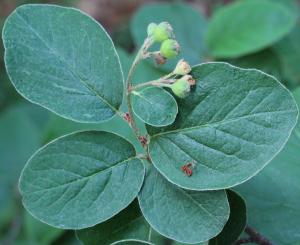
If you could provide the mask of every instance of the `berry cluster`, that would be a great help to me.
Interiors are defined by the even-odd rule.
[[[147,30],[148,37],[147,38],[150,44],[147,48],[148,48],[154,43],[160,43],[161,45],[159,51],[155,52],[150,52],[146,53],[144,57],[153,57],[158,65],[164,64],[169,59],[177,57],[180,51],[180,46],[175,37],[172,26],[167,22],[162,22],[158,24],[154,23],[149,23]],[[181,59],[177,64],[174,70],[169,74],[157,80],[152,82],[152,85],[163,87],[169,87],[177,97],[183,98],[187,96],[190,92],[191,86],[195,85],[195,81],[191,75],[188,74],[191,72],[191,67],[185,60]]]

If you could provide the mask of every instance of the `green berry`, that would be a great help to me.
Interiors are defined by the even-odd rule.
[[[162,42],[170,38],[174,38],[173,30],[171,26],[168,22],[161,22],[160,24],[156,26],[152,25],[150,28],[151,30],[150,32],[153,39],[153,41],[158,42]],[[149,35],[149,32],[148,33]]]
[[[153,35],[158,25],[155,23],[150,23],[147,28],[147,33],[149,37]]]
[[[177,63],[176,67],[173,72],[176,75],[184,75],[188,74],[191,70],[191,69],[190,65],[187,62],[182,59]]]
[[[160,52],[162,56],[168,59],[175,58],[179,53],[180,47],[177,41],[172,39],[166,39],[161,45]]]
[[[174,94],[179,97],[182,98],[184,98],[189,94],[191,86],[195,84],[195,80],[190,75],[186,75],[179,79],[174,83],[172,84],[171,88]]]

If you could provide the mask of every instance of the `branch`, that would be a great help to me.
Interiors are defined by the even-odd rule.
[[[260,245],[274,245],[276,244],[272,242],[263,236],[257,231],[253,228],[249,226],[246,226],[245,231],[253,240],[255,242]]]
[[[238,245],[247,244],[252,242],[252,239],[250,238],[244,238],[237,240],[234,244],[234,245]]]
[[[249,226],[246,226],[245,231],[249,236],[248,238],[244,238],[237,240],[234,244],[234,245],[238,245],[250,243],[255,243],[259,245],[277,245],[271,241],[270,240],[266,238],[253,228]]]
[[[146,52],[148,49],[152,44],[152,43],[151,39],[147,38],[146,38],[144,43],[138,52],[128,73],[128,76],[125,83],[126,89],[126,98],[128,109],[129,116],[130,120],[130,125],[132,128],[135,134],[138,139],[142,136],[141,135],[135,121],[132,106],[131,99],[131,95],[130,93],[132,89],[132,81],[133,75],[135,71],[137,66],[140,62],[140,61],[144,59],[145,57]]]

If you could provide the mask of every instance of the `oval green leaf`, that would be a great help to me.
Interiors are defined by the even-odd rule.
[[[173,27],[176,38],[180,45],[181,50],[179,56],[175,59],[168,60],[168,61],[165,65],[161,66],[164,69],[169,71],[173,70],[178,60],[182,58],[186,59],[190,64],[194,65],[204,61],[206,54],[206,47],[204,39],[207,27],[207,22],[204,16],[198,11],[186,4],[177,2],[173,3],[155,3],[146,5],[140,8],[133,18],[131,24],[131,30],[135,43],[140,47],[147,35],[147,26],[152,22],[159,23],[165,21],[169,22]],[[160,46],[156,45],[156,50],[158,50]]]
[[[242,195],[246,199],[249,224],[276,244],[287,245],[295,244],[300,244],[300,239],[299,235],[300,227],[300,208],[299,204],[300,196],[300,166],[299,162],[300,156],[300,119],[285,147],[271,163],[259,174],[249,181],[236,188],[236,191]],[[300,89],[298,89],[293,93],[300,107]]]
[[[204,63],[193,68],[192,74],[196,81],[195,89],[187,98],[178,101],[179,112],[174,124],[159,129],[147,127],[151,136],[149,148],[150,156],[155,167],[170,181],[184,188],[196,190],[211,190],[228,188],[239,184],[256,175],[283,147],[296,123],[298,114],[298,108],[290,92],[279,83],[275,78],[257,70],[237,68],[226,63]],[[187,176],[182,170],[182,166],[188,162],[195,163],[192,176]]]
[[[106,220],[112,217],[126,207],[138,194],[144,178],[144,166],[140,160],[136,158],[136,153],[133,146],[127,141],[119,136],[111,133],[98,131],[84,131],[64,136],[48,144],[33,155],[26,165],[21,175],[19,186],[25,208],[36,218],[52,226],[65,229],[80,229],[90,227]]]
[[[217,10],[213,16],[208,27],[207,42],[212,55],[216,58],[231,58],[240,56],[260,50],[269,46],[280,39],[290,31],[296,23],[297,19],[297,15],[279,3],[267,0],[245,0],[243,1],[238,1]]]
[[[24,235],[26,239],[26,240],[31,241],[28,243],[33,244],[35,244],[46,245],[54,243],[59,237],[63,235],[64,231],[65,230],[58,229],[47,225],[33,218],[28,212],[24,211],[23,216],[23,222],[22,226],[24,230]]]
[[[53,5],[23,5],[15,10],[6,21],[3,30],[3,37],[5,49],[5,58],[6,68],[10,78],[19,93],[30,101],[40,105],[68,119],[83,122],[97,122],[109,119],[114,116],[121,104],[123,93],[123,76],[118,56],[110,38],[103,28],[94,20],[80,11],[72,8],[61,7]]]
[[[159,127],[160,126],[166,126],[173,123],[176,117],[178,110],[177,103],[173,96],[162,88],[156,87],[148,87],[143,89],[132,92],[132,104],[134,113],[144,122],[150,125]]]
[[[300,59],[300,24],[298,23],[292,32],[275,45],[274,48],[275,52],[277,53],[280,58],[283,70],[285,77],[293,82],[297,86],[299,86],[300,76],[300,71],[299,67]]]
[[[240,236],[243,232],[246,226],[247,220],[246,209],[246,205],[243,199],[236,193],[230,190],[227,190],[227,195],[230,207],[230,214],[229,219],[221,233],[217,236],[209,241],[209,245],[230,244],[234,244],[234,243]]]
[[[164,236],[179,242],[190,243],[196,243],[206,241],[220,233],[229,217],[229,207],[225,191],[198,192],[185,190],[181,189],[165,180],[155,168],[150,167],[143,186],[138,198],[141,210],[145,218],[154,229]]]
[[[132,203],[132,204],[111,219],[105,222],[93,227],[81,230],[76,232],[78,237],[84,244],[89,245],[105,245],[126,243],[127,244],[130,242],[136,242],[142,244],[158,244],[158,236],[146,221],[140,211],[137,200]]]
[[[228,64],[229,63],[235,66],[243,68],[254,68],[262,71],[275,77],[279,80],[282,80],[283,75],[282,73],[281,64],[281,60],[280,60],[278,55],[275,53],[273,49],[269,48],[256,53],[245,56],[235,59],[228,60]]]

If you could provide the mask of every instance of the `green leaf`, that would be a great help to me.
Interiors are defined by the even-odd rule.
[[[148,127],[148,131],[151,135],[149,148],[150,156],[155,167],[170,181],[181,187],[196,190],[211,190],[228,188],[239,184],[254,176],[282,149],[295,125],[298,113],[297,106],[289,91],[282,86],[275,78],[256,70],[238,68],[225,63],[205,63],[193,68],[192,74],[196,81],[196,87],[187,98],[178,101],[179,112],[174,124],[163,128],[154,128]],[[187,176],[181,169],[188,161],[195,164],[192,176]]]
[[[1,157],[0,172],[0,181],[8,179],[11,184],[15,184],[18,180],[21,170],[32,153],[38,149],[41,143],[41,134],[48,119],[48,113],[36,106],[30,104],[18,103],[8,108],[0,114],[0,153]]]
[[[230,215],[229,219],[221,233],[216,237],[209,241],[209,245],[228,244],[234,244],[234,243],[240,236],[243,232],[245,228],[247,220],[246,213],[246,205],[243,199],[236,193],[230,190],[227,190],[227,195],[230,206]]]
[[[260,50],[269,46],[277,41],[287,34],[292,29],[295,24],[297,19],[297,15],[281,4],[266,0],[246,0],[242,1],[238,1],[217,10],[213,16],[208,27],[207,42],[212,55],[216,58],[231,58],[240,56]]]
[[[26,239],[30,241],[30,245],[45,245],[52,244],[58,237],[62,235],[64,231],[60,229],[54,228],[40,222],[32,217],[28,212],[24,212],[23,219],[24,217],[24,222],[23,226],[25,230],[25,233]]]
[[[18,208],[15,202],[18,195],[16,189],[17,184],[20,173],[28,158],[39,148],[41,141],[41,132],[45,123],[48,118],[48,113],[34,105],[22,103],[18,103],[9,107],[0,114],[0,154],[1,158],[0,163],[0,230],[2,225],[7,225],[16,213]]]
[[[64,234],[64,236],[57,240],[53,243],[50,245],[83,245],[78,239],[75,234],[75,231],[69,230],[71,231],[66,231]]]
[[[298,0],[272,0],[275,2],[282,5],[282,6],[286,8],[291,12],[299,17],[300,12],[298,11],[300,10],[299,5],[297,1]]]
[[[281,61],[284,74],[286,78],[295,82],[299,85],[300,79],[300,72],[299,68],[300,58],[300,45],[299,47],[300,39],[300,24],[298,24],[288,36],[287,36],[275,45],[274,47],[275,53],[276,51],[279,56]]]
[[[91,130],[105,131],[117,134],[129,141],[135,146],[137,151],[142,152],[143,148],[141,147],[140,143],[137,139],[128,123],[124,121],[121,117],[115,117],[107,122],[104,122],[96,124],[91,124],[74,122],[57,116],[52,114],[46,129],[44,133],[44,143],[47,143],[52,140],[63,135],[71,133],[76,131]]]
[[[66,118],[82,122],[97,122],[109,119],[114,116],[121,104],[123,91],[123,77],[118,56],[110,38],[103,28],[94,20],[80,11],[72,8],[61,7],[53,5],[23,5],[15,10],[6,21],[3,31],[3,37],[5,49],[5,59],[7,71],[11,80],[19,93],[32,102],[40,105]]]
[[[105,222],[93,227],[77,231],[77,235],[80,240],[85,244],[90,245],[96,245],[100,244],[103,245],[118,244],[123,242],[127,242],[126,243],[135,241],[144,244],[153,244],[154,240],[156,237],[155,243],[156,245],[158,241],[157,236],[153,230],[148,223],[147,223],[139,209],[138,202],[134,201],[132,204],[111,219]]]
[[[229,217],[229,208],[226,196],[225,191],[221,190],[220,191],[202,192],[189,191],[181,189],[170,183],[161,176],[155,168],[150,167],[146,179],[138,198],[142,212],[145,218],[153,228],[164,236],[180,242],[191,243],[196,243],[206,241],[215,236],[222,230]]]
[[[144,174],[144,167],[141,161],[136,158],[136,154],[133,146],[126,140],[112,133],[96,131],[87,131],[72,134],[62,137],[50,143],[35,153],[25,166],[20,179],[20,191],[23,198],[23,203],[27,210],[36,218],[46,223],[55,227],[67,229],[79,229],[93,226],[110,218],[126,207],[137,195],[143,182]]]
[[[278,79],[282,79],[283,76],[281,66],[281,62],[278,55],[275,53],[273,49],[265,49],[265,50],[252,54],[235,59],[229,60],[228,62],[236,66],[243,68],[255,68],[274,76]]]
[[[144,5],[135,15],[132,20],[131,26],[131,30],[134,40],[138,46],[141,46],[147,35],[147,26],[152,22],[159,23],[165,21],[169,22],[172,26],[174,30],[176,38],[180,45],[181,53],[177,59],[169,60],[163,68],[170,71],[173,70],[178,60],[184,57],[190,64],[197,64],[204,61],[205,57],[206,47],[204,41],[204,36],[206,33],[206,28],[207,24],[204,16],[193,8],[185,4],[179,3],[159,3],[155,4]],[[159,50],[159,46],[155,45],[155,50]]]
[[[143,121],[148,124],[154,126],[166,126],[173,123],[175,119],[178,112],[178,109],[176,101],[173,96],[162,88],[156,87],[149,87],[132,92],[132,104],[134,113]]]
[[[300,244],[299,229],[300,231],[300,208],[299,204],[300,196],[300,166],[299,162],[300,156],[300,119],[298,123],[285,147],[271,163],[259,174],[249,181],[235,189],[246,199],[248,214],[249,224],[266,237],[273,241],[274,243],[283,245]],[[300,104],[300,88],[294,94],[299,106]]]

